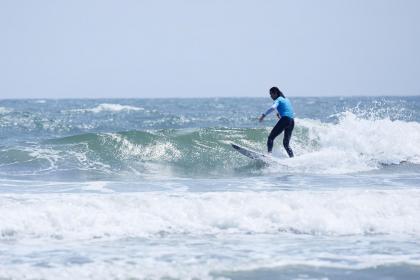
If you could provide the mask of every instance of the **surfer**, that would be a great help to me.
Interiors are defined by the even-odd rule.
[[[273,146],[274,139],[284,131],[283,145],[289,157],[294,157],[293,152],[289,145],[290,140],[294,126],[294,112],[291,103],[277,87],[272,87],[269,92],[271,97],[274,101],[273,105],[264,113],[258,118],[261,123],[265,117],[273,111],[277,110],[277,115],[280,119],[274,127],[268,137],[267,146],[269,155],[271,154]]]

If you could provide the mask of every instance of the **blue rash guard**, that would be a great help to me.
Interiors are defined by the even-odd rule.
[[[284,98],[280,96],[275,100],[273,104],[264,114],[265,116],[269,114],[276,109],[277,111],[281,117],[285,117],[294,118],[294,112],[290,101],[286,98]]]

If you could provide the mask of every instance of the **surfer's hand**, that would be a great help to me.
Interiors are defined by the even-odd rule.
[[[259,118],[259,122],[262,122],[265,116],[266,115],[262,114],[261,115]]]
[[[279,119],[281,118],[280,114],[278,113],[276,114]]]

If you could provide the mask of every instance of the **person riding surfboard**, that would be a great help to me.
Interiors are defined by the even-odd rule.
[[[265,117],[269,114],[275,110],[277,110],[277,115],[280,119],[274,127],[268,137],[267,144],[268,153],[271,154],[273,147],[274,139],[284,131],[283,145],[289,157],[293,157],[294,155],[292,150],[289,145],[290,140],[294,126],[294,111],[292,106],[290,100],[286,98],[282,92],[276,87],[272,87],[269,92],[271,97],[274,101],[272,106],[264,113],[259,116],[259,122],[262,122]]]

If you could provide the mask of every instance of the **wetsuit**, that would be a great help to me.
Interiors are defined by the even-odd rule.
[[[294,157],[293,152],[289,145],[290,140],[294,126],[294,112],[291,104],[289,100],[280,96],[275,100],[273,104],[263,115],[265,116],[269,114],[276,109],[281,118],[274,127],[268,137],[267,146],[269,154],[271,153],[273,146],[274,139],[280,134],[284,131],[283,145],[285,149],[289,156],[290,157]]]

